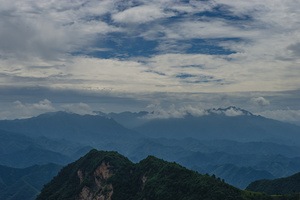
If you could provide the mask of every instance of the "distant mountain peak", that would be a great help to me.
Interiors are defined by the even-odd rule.
[[[55,112],[47,112],[39,115],[35,117],[33,117],[31,118],[45,119],[57,117],[64,117],[74,115],[79,115],[74,113],[63,111],[57,111]]]
[[[56,112],[48,113],[39,115],[39,116],[26,119],[11,121],[0,121],[1,128],[8,131],[25,133],[27,136],[36,137],[45,136],[54,139],[65,139],[71,141],[79,141],[82,143],[89,145],[98,141],[104,142],[105,141],[114,141],[121,138],[125,140],[131,140],[135,139],[140,138],[140,134],[134,131],[128,129],[124,127],[120,124],[111,118],[106,117],[98,115],[83,115],[61,111]]]
[[[64,111],[57,111],[55,112],[47,112],[39,115],[36,117],[41,117],[39,118],[46,117],[61,116],[78,116],[82,115],[80,116],[87,115],[93,115],[93,114],[80,114],[72,112]],[[97,114],[94,114],[94,116],[95,115]]]
[[[236,116],[242,116],[240,115],[249,116],[253,116],[253,114],[252,113],[248,111],[235,106],[230,106],[226,108],[221,108],[215,109],[215,108],[207,110],[208,113],[213,114],[219,114],[231,117]]]

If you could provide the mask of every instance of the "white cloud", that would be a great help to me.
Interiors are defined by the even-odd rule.
[[[8,119],[23,118],[27,118],[39,115],[40,114],[47,112],[52,112],[57,110],[53,107],[52,102],[47,99],[45,99],[35,103],[24,103],[18,100],[12,103],[6,107],[2,109],[2,111],[0,113],[0,119]]]
[[[243,115],[245,114],[240,110],[237,110],[231,107],[231,108],[224,111],[224,114],[227,116],[231,117]]]
[[[227,21],[219,19],[209,19],[211,20],[201,21],[185,21],[178,24],[174,24],[174,27],[170,27],[172,28],[166,31],[166,33],[168,38],[177,39],[196,39],[194,38],[210,39],[215,38],[213,39],[224,38],[248,38],[254,36],[258,34],[258,32],[254,30],[245,30],[239,27],[229,25]]]
[[[199,116],[209,115],[208,111],[196,106],[188,105],[187,105],[177,108],[176,107],[174,104],[172,105],[167,109],[162,108],[159,104],[152,104],[147,107],[150,111],[150,113],[146,116],[145,117],[149,119],[154,119],[159,118],[159,119],[178,118],[183,118],[188,115],[191,115],[195,117],[201,117]]]
[[[256,114],[258,114],[265,117],[277,120],[289,122],[298,124],[299,126],[300,124],[300,110],[293,110],[287,109],[289,110],[270,110],[258,113]]]
[[[47,111],[51,111],[55,110],[52,106],[51,104],[53,103],[47,99],[45,99],[37,103],[32,104],[32,108],[34,108],[36,110]]]
[[[263,106],[261,107],[265,106],[269,106],[270,104],[270,102],[266,99],[263,97],[255,97],[251,99],[250,102],[255,105],[258,106]]]
[[[49,112],[55,112],[61,110],[67,112],[69,112],[78,114],[82,115],[87,114],[94,115],[94,111],[88,104],[80,102],[80,103],[65,104],[53,105],[53,103],[47,99],[45,99],[35,103],[24,103],[18,100],[6,105],[6,107],[1,110],[0,113],[0,119],[17,119],[28,118],[40,115],[41,114]]]
[[[148,105],[147,108],[153,110],[144,118],[151,119],[156,119],[156,118],[160,119],[177,118],[182,118],[187,114],[184,112],[182,112],[176,109],[175,106],[176,105],[171,105],[168,110],[166,110],[160,107],[160,105],[150,104],[152,105]]]
[[[220,115],[224,114],[225,116],[232,117],[236,116],[245,115],[242,110],[232,107],[228,108],[230,109],[210,109],[209,112],[212,113]]]
[[[91,44],[97,35],[121,30],[120,29],[109,25],[104,22],[95,20],[90,20],[97,16],[108,13],[114,2],[105,1],[99,2],[93,1],[89,3],[85,3],[85,1],[70,1],[66,2],[56,1],[14,1],[14,2],[2,0],[0,11],[0,26],[5,28],[0,29],[0,54],[10,58],[13,57],[20,60],[31,59],[36,57],[45,60],[56,60],[64,58],[65,54],[74,51]]]
[[[206,115],[208,115],[208,114],[207,110],[205,110],[199,107],[194,107],[190,105],[186,106],[185,106],[180,109],[180,112],[187,113],[187,114],[191,114],[193,116],[198,117]]]
[[[130,8],[122,12],[117,13],[113,15],[113,19],[117,22],[124,23],[144,23],[152,21],[160,18],[173,16],[174,14],[170,12],[165,12],[160,8],[154,5],[141,5],[143,6],[139,6],[131,8]]]
[[[78,103],[76,104],[67,104],[61,105],[62,109],[67,112],[74,113],[82,115],[89,114],[89,115],[93,115],[96,113],[93,113],[93,109],[87,104],[83,103]]]

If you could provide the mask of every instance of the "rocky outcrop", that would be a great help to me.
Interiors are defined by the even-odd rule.
[[[96,169],[91,177],[88,177],[89,180],[93,180],[94,181],[88,185],[92,185],[90,187],[86,186],[84,186],[76,199],[77,200],[111,200],[111,197],[113,193],[113,188],[112,184],[107,184],[107,179],[111,177],[113,174],[110,164],[105,162],[106,161],[102,161],[102,162]],[[84,181],[85,176],[82,171],[82,170],[78,169],[77,174],[81,185]]]

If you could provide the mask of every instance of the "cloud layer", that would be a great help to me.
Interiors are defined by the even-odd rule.
[[[193,1],[169,0],[161,1],[127,0],[103,0],[31,1],[15,0],[17,1],[0,0],[0,71],[0,85],[4,87],[39,87],[54,90],[76,90],[84,92],[89,91],[94,93],[107,91],[114,96],[135,97],[151,102],[151,98],[146,100],[144,95],[163,93],[177,94],[176,98],[181,99],[180,94],[188,95],[191,100],[194,94],[205,94],[249,92],[247,102],[264,109],[274,103],[266,97],[251,95],[255,91],[267,92],[286,91],[298,91],[300,83],[299,53],[300,33],[300,4],[298,0],[282,1],[278,0],[252,1],[235,1],[225,0]],[[22,101],[22,97],[14,100]]]

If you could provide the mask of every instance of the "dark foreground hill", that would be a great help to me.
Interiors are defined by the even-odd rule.
[[[92,150],[85,156],[63,168],[55,178],[43,188],[41,193],[36,200],[45,200],[49,199],[62,200],[100,199],[123,200],[172,200],[176,199],[187,200],[196,200],[200,199],[213,200],[255,200],[263,200],[282,199],[279,197],[273,197],[257,193],[240,190],[228,184],[213,176],[203,175],[185,168],[177,164],[164,161],[160,159],[150,156],[136,164],[133,163],[123,156],[115,152],[109,152]]]
[[[264,179],[262,180],[258,180],[251,183],[246,189],[251,191],[262,192],[272,195],[281,194],[287,194],[300,193],[300,173],[298,173],[291,176],[285,178],[281,178],[273,180]]]

